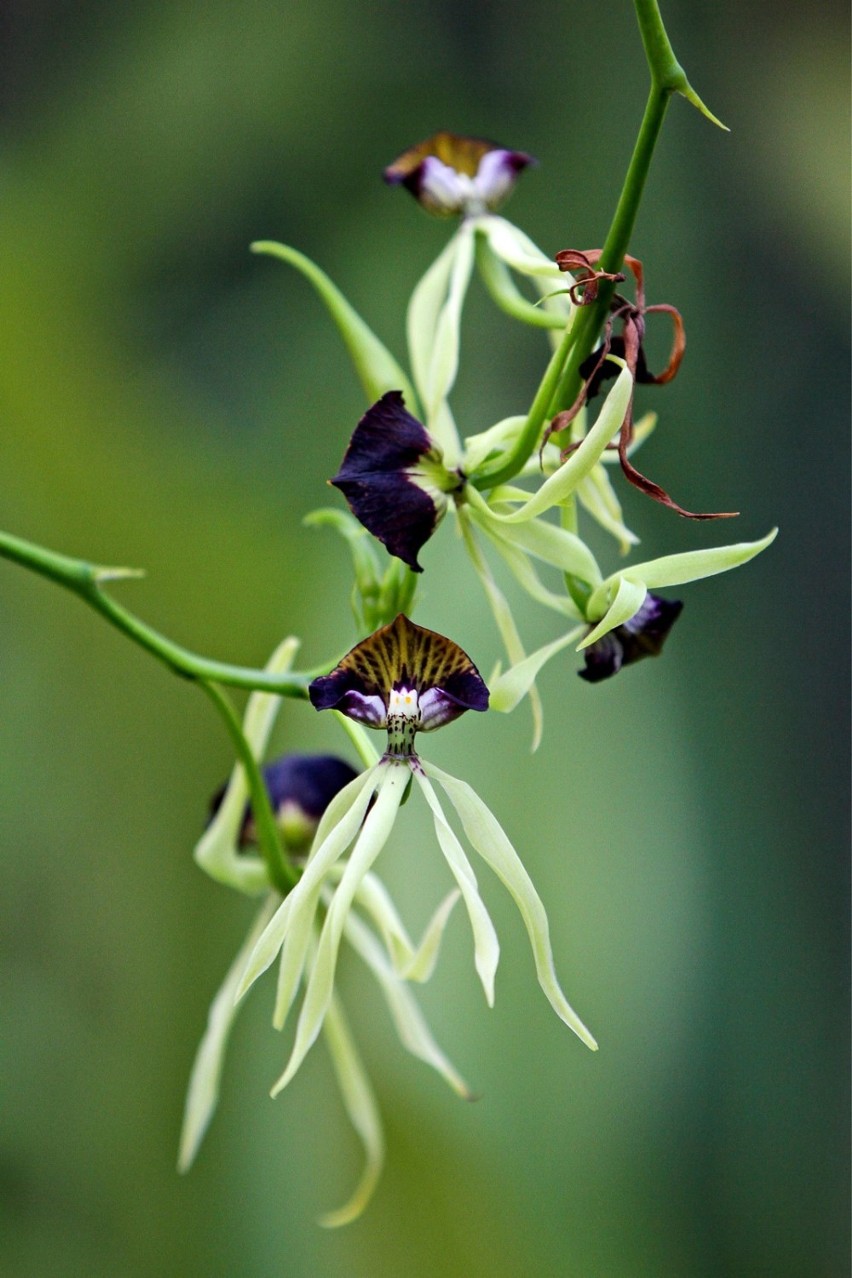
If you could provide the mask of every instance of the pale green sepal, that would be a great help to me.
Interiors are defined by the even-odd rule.
[[[458,251],[459,235],[457,231],[436,260],[432,263],[414,289],[407,311],[406,323],[409,358],[414,380],[422,403],[426,405],[428,397],[429,374],[435,333],[440,313],[445,301],[451,272]]]
[[[615,597],[604,616],[576,647],[579,651],[589,646],[620,625],[626,622],[638,612],[645,600],[647,593],[645,585],[641,582],[634,582],[622,577],[619,581]]]
[[[573,492],[581,480],[589,473],[620,428],[628,408],[633,390],[633,380],[629,370],[620,358],[607,356],[621,366],[621,371],[605,399],[595,423],[580,445],[554,474],[550,476],[520,509],[506,515],[492,515],[505,523],[518,523],[531,519],[552,507],[563,503]]]
[[[526,653],[508,602],[496,583],[479,545],[476,540],[472,526],[472,512],[463,505],[457,508],[459,525],[471,560],[482,585],[510,662],[516,663],[524,659]],[[533,749],[541,738],[543,727],[543,710],[537,690],[533,687],[530,691],[530,703],[533,720]]]
[[[468,784],[445,773],[429,764],[429,772],[444,788],[457,812],[471,844],[501,880],[515,901],[529,936],[540,986],[559,1017],[591,1050],[597,1050],[597,1043],[564,996],[555,973],[548,923],[544,906],[519,856],[494,816]]]
[[[345,1109],[352,1125],[363,1145],[366,1163],[359,1182],[349,1201],[340,1208],[319,1217],[319,1223],[326,1228],[337,1228],[353,1222],[363,1213],[373,1194],[381,1174],[384,1161],[384,1140],[378,1107],[366,1072],[348,1027],[339,998],[333,996],[324,1023],[323,1029]]]
[[[321,889],[321,885],[304,903],[303,908],[291,911],[287,929],[282,946],[272,1023],[275,1029],[282,1030],[301,982],[313,936],[317,905]]]
[[[493,923],[479,892],[475,874],[457,837],[447,821],[434,790],[425,774],[418,771],[415,775],[432,813],[437,837],[445,858],[463,896],[473,934],[475,964],[489,1007],[494,1005],[494,985],[500,950],[498,938]]]
[[[540,648],[520,662],[510,667],[490,685],[489,708],[502,713],[509,713],[514,710],[533,685],[536,678],[543,667],[552,657],[575,641],[582,631],[582,627],[576,627],[567,634]]]
[[[515,415],[502,420],[483,432],[467,437],[461,464],[465,473],[470,474],[476,471],[487,459],[491,454],[507,450],[515,441],[526,423],[526,415]],[[522,497],[527,498],[528,494],[524,493]]]
[[[621,505],[614,491],[606,469],[600,465],[593,468],[589,475],[577,486],[576,495],[580,503],[603,529],[611,534],[618,541],[620,553],[626,555],[632,546],[638,544],[639,539],[624,523]]]
[[[324,272],[306,256],[289,246],[275,242],[261,241],[250,245],[252,252],[272,256],[293,266],[311,283],[326,306],[345,343],[354,367],[368,399],[372,403],[389,390],[402,391],[411,412],[418,413],[418,402],[408,378],[392,355]]]
[[[446,465],[454,465],[460,454],[459,438],[451,415],[444,410],[445,400],[457,373],[461,310],[473,263],[473,233],[468,224],[463,222],[441,254],[426,272],[414,290],[407,313],[407,334],[411,367],[425,416],[425,425],[443,450]]]
[[[476,490],[469,490],[473,518],[492,539],[506,541],[546,563],[564,572],[568,572],[593,586],[601,582],[601,572],[592,553],[580,537],[566,529],[539,519],[507,527],[499,517],[491,519],[495,513]]]
[[[485,237],[491,250],[498,259],[517,272],[538,282],[557,279],[565,282],[566,277],[554,260],[543,253],[528,236],[512,223],[500,216],[486,215],[477,220],[476,225],[478,232]],[[562,309],[568,314],[572,308],[567,295],[559,298]],[[545,281],[539,284],[544,291],[550,287]]]
[[[312,970],[308,981],[296,1030],[294,1045],[286,1068],[270,1093],[275,1096],[292,1080],[319,1032],[333,993],[337,959],[344,924],[359,884],[383,848],[389,836],[410,775],[407,766],[387,765],[382,773],[376,791],[376,800],[361,829],[339,884],[334,893],[322,929]],[[302,880],[291,896],[295,893],[310,873],[311,865],[309,861]]]
[[[582,615],[573,600],[566,594],[558,594],[548,589],[542,582],[528,556],[509,541],[492,534],[491,539],[497,551],[525,592],[533,599],[563,616],[576,620]]]
[[[649,589],[675,586],[721,573],[746,563],[769,546],[774,540],[778,531],[776,527],[759,541],[738,543],[727,546],[701,549],[667,556],[630,566],[604,580],[593,593],[588,604],[589,616],[606,611],[613,588],[622,578],[643,584]]]
[[[529,301],[518,289],[505,263],[495,255],[484,232],[480,230],[477,236],[476,261],[480,276],[488,292],[498,307],[511,317],[534,327],[563,330],[566,321],[564,316]]]
[[[348,941],[374,974],[381,987],[399,1038],[405,1049],[438,1072],[458,1095],[467,1100],[475,1099],[469,1086],[436,1043],[421,1011],[408,986],[395,972],[377,939],[365,924],[351,912],[346,921],[345,932]]]
[[[303,910],[312,916],[319,889],[330,868],[345,851],[357,834],[376,785],[377,768],[362,773],[340,791],[326,809],[315,836],[311,854],[299,881],[282,903],[259,939],[248,961],[236,997],[241,998],[255,981],[271,964],[282,947],[295,912]]]
[[[260,910],[243,945],[240,949],[210,1007],[207,1026],[196,1053],[190,1076],[179,1146],[178,1171],[184,1174],[191,1167],[218,1103],[221,1076],[229,1037],[238,1009],[235,1000],[235,994],[246,961],[257,940],[273,913],[279,900],[277,893],[270,893]]]
[[[389,894],[379,878],[369,872],[363,879],[356,895],[356,901],[375,923],[389,953],[395,970],[402,979],[423,983],[431,977],[439,954],[441,942],[448,922],[460,894],[458,890],[451,891],[439,905],[427,926],[419,945],[414,946]]]
[[[238,762],[233,769],[219,808],[194,849],[194,860],[214,880],[253,896],[269,887],[269,881],[264,861],[259,856],[238,852],[238,837],[248,796],[248,788],[242,767]],[[253,692],[248,700],[243,726],[244,734],[254,757],[259,761],[263,756],[274,721],[281,704],[281,697],[269,693]],[[275,650],[265,668],[267,672],[277,674],[289,671],[299,646],[299,640],[289,636]]]

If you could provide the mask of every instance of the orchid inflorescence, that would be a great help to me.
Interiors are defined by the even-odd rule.
[[[533,158],[486,141],[441,132],[403,153],[384,172],[387,183],[405,187],[429,213],[457,221],[447,244],[414,289],[407,313],[408,373],[318,266],[289,246],[263,241],[252,248],[292,264],[314,286],[342,335],[367,399],[332,482],[349,507],[315,511],[306,522],[332,527],[346,539],[355,566],[352,601],[359,642],[319,677],[292,671],[299,642],[289,637],[276,649],[264,671],[249,671],[194,656],[153,632],[106,596],[105,587],[131,570],[98,568],[0,534],[0,552],[68,586],[174,669],[202,684],[222,714],[238,755],[231,777],[215,798],[210,821],[195,849],[196,861],[213,879],[262,900],[254,922],[214,1001],[190,1078],[178,1166],[191,1166],[217,1104],[226,1046],[241,999],[269,967],[278,964],[273,1026],[282,1029],[301,998],[289,1059],[271,1094],[285,1089],[321,1033],[327,1043],[347,1113],[365,1148],[365,1170],[350,1202],[324,1219],[335,1226],[356,1218],[373,1193],[383,1160],[379,1111],[335,982],[344,942],[375,977],[404,1048],[431,1066],[464,1098],[472,1091],[435,1040],[410,988],[432,975],[454,906],[461,900],[470,925],[475,967],[488,1004],[493,1004],[500,943],[467,850],[497,874],[518,907],[529,938],[539,985],[557,1014],[591,1050],[598,1045],[563,993],[556,975],[545,908],[520,857],[497,819],[471,787],[419,755],[417,739],[470,711],[511,711],[528,695],[533,709],[533,746],[542,738],[542,708],[535,680],[546,663],[571,646],[584,655],[580,676],[590,685],[610,679],[632,663],[660,652],[684,605],[657,593],[743,565],[770,544],[774,531],[760,540],[684,551],[632,563],[626,557],[639,540],[626,523],[615,485],[619,472],[637,489],[688,519],[723,518],[686,511],[633,465],[632,456],[656,425],[654,413],[634,419],[635,386],[665,384],[678,372],[685,348],[684,320],[671,305],[645,305],[643,264],[623,253],[565,248],[551,258],[497,211]],[[494,302],[513,320],[543,330],[550,349],[542,379],[530,406],[472,434],[459,428],[449,401],[459,367],[464,304],[475,268]],[[503,653],[487,686],[474,662],[454,641],[411,621],[426,545],[445,520],[454,521],[496,624]],[[413,941],[375,867],[392,834],[399,808],[412,789],[429,817],[453,883],[419,941]],[[333,755],[291,755],[261,766],[283,695],[303,697],[338,720],[358,754],[360,769]],[[530,653],[485,548],[533,601],[560,617],[553,639]],[[674,331],[672,354],[662,374],[650,374],[644,352],[645,319],[656,311],[670,315]],[[613,537],[623,562],[605,570],[579,532],[581,514]],[[219,686],[224,682],[252,689],[241,725]],[[625,282],[624,265],[635,280],[635,301],[615,290]],[[387,734],[384,751],[374,749],[366,728]],[[677,90],[707,113],[684,78]],[[601,307],[597,327],[587,317]]]

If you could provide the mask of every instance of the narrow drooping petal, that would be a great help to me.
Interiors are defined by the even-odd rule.
[[[440,216],[480,213],[497,208],[510,194],[519,173],[534,160],[525,153],[508,150],[486,140],[464,137],[442,130],[401,154],[383,173],[388,184],[405,186],[425,209]]]
[[[466,834],[472,845],[501,880],[514,899],[528,932],[540,986],[557,1014],[578,1036],[585,1045],[596,1051],[597,1043],[564,996],[555,973],[547,918],[544,906],[520,858],[497,820],[468,784],[449,775],[430,764],[428,771],[442,786],[456,809]]]
[[[366,925],[351,913],[346,924],[347,939],[373,972],[382,988],[400,1040],[407,1050],[440,1073],[457,1094],[468,1100],[473,1099],[473,1094],[465,1081],[436,1043],[418,1005],[407,984],[394,970],[377,939]]]
[[[333,800],[325,815],[334,810],[335,821],[325,825],[321,820],[312,851],[300,880],[282,903],[258,940],[246,965],[237,995],[241,997],[275,959],[280,951],[295,913],[303,909],[312,914],[318,894],[329,869],[344,853],[357,834],[377,784],[377,769],[371,769],[360,775]]]
[[[278,898],[275,893],[270,893],[257,916],[247,937],[230,968],[209,1010],[207,1027],[198,1048],[191,1072],[179,1147],[178,1170],[183,1173],[191,1167],[218,1103],[220,1081],[229,1036],[239,1008],[236,999],[236,993],[249,955],[277,906]]]
[[[340,1000],[335,996],[331,1001],[324,1023],[323,1030],[347,1114],[364,1147],[365,1165],[360,1181],[349,1201],[340,1208],[321,1217],[319,1222],[327,1228],[337,1228],[352,1222],[360,1216],[368,1204],[380,1177],[384,1159],[384,1141],[378,1108],[370,1083],[344,1016]]]
[[[670,631],[682,610],[683,602],[666,599],[647,592],[644,601],[630,619],[610,631],[584,648],[585,668],[578,671],[579,676],[589,682],[599,682],[616,674],[623,666],[631,664],[645,657],[659,655]]]
[[[494,924],[480,895],[475,874],[457,837],[447,821],[434,790],[426,775],[421,772],[416,777],[432,813],[437,837],[446,860],[463,896],[468,913],[474,940],[475,965],[489,1006],[494,1005],[494,984],[500,949]]]
[[[376,875],[369,873],[363,879],[356,895],[356,902],[373,921],[390,955],[394,969],[402,979],[423,983],[429,979],[434,969],[447,923],[460,896],[458,890],[451,891],[439,905],[428,924],[418,946],[412,942],[387,890]]]
[[[416,625],[400,614],[395,620],[355,646],[331,673],[313,680],[309,689],[310,699],[317,710],[333,708],[369,726],[389,728],[389,754],[394,757],[410,754],[415,731],[436,729],[468,710],[484,711],[488,705],[488,690],[475,665],[459,646],[438,633]]]
[[[431,536],[446,510],[448,494],[460,481],[444,470],[439,449],[424,427],[406,410],[401,392],[389,391],[365,413],[352,436],[339,473],[330,482],[344,494],[354,515],[388,550],[417,572],[423,571],[417,557],[421,548]]]
[[[344,924],[361,881],[383,848],[390,834],[408,779],[407,770],[385,766],[381,773],[375,803],[361,829],[341,880],[331,900],[322,929],[296,1030],[292,1053],[286,1069],[271,1091],[276,1096],[292,1079],[319,1033],[333,993],[337,959]]]

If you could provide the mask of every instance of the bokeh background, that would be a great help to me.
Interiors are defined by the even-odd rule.
[[[723,135],[678,100],[672,106],[634,238],[653,300],[675,301],[687,317],[689,351],[679,380],[644,399],[664,420],[643,454],[644,467],[693,509],[740,508],[737,528],[688,525],[628,491],[624,503],[649,555],[782,528],[774,548],[738,573],[694,586],[665,655],[597,688],[582,684],[568,655],[545,672],[546,742],[531,759],[528,715],[467,719],[429,742],[435,762],[467,777],[501,814],[548,903],[565,988],[602,1043],[593,1057],[559,1024],[538,992],[523,931],[499,884],[487,888],[505,945],[494,1012],[482,1005],[460,915],[425,1001],[440,1039],[482,1096],[467,1106],[397,1047],[376,991],[353,967],[345,987],[388,1128],[388,1167],[369,1214],[345,1232],[323,1233],[314,1218],[345,1199],[361,1165],[321,1046],[282,1098],[267,1099],[287,1046],[269,1027],[271,988],[256,990],[237,1025],[219,1113],[189,1177],[173,1170],[185,1082],[210,999],[248,923],[250,904],[207,881],[190,861],[209,795],[230,767],[228,744],[206,701],[50,584],[0,563],[0,900],[3,985],[0,1271],[9,1277],[178,1275],[659,1278],[833,1276],[847,1272],[847,654],[848,202],[847,16],[844,7],[747,0],[664,5],[673,41],[699,92],[733,130]],[[324,486],[365,403],[329,322],[309,288],[283,265],[248,255],[253,238],[282,238],[317,258],[399,355],[407,294],[448,234],[378,176],[400,149],[441,127],[494,137],[538,156],[508,211],[547,251],[601,243],[643,106],[647,78],[630,5],[577,0],[367,2],[4,0],[0,60],[0,524],[65,552],[149,569],[121,598],[184,644],[226,659],[261,664],[282,634],[297,629],[309,665],[352,642],[347,563],[332,534],[302,528],[306,511],[335,497]],[[494,313],[473,287],[456,408],[469,432],[525,407],[540,370],[542,341]],[[428,548],[419,621],[451,632],[487,671],[497,652],[492,626],[448,525]],[[413,922],[423,921],[446,880],[425,824],[410,810],[384,868]],[[341,748],[333,726],[302,705],[284,706],[277,741],[282,748]],[[530,610],[523,627],[531,646],[553,634],[551,619]]]

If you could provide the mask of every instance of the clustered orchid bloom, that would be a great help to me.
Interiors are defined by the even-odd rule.
[[[664,385],[679,369],[685,349],[684,324],[674,306],[645,306],[643,266],[625,251],[667,98],[676,91],[718,124],[688,84],[654,7],[639,20],[653,81],[649,106],[604,250],[563,250],[551,258],[498,211],[533,157],[480,139],[440,132],[402,153],[384,172],[387,183],[405,187],[429,213],[456,220],[449,241],[415,287],[407,310],[408,372],[320,268],[296,249],[265,241],[252,247],[293,265],[315,289],[338,328],[363,389],[364,405],[333,483],[350,508],[314,511],[307,522],[333,527],[347,542],[354,565],[353,609],[360,641],[340,659],[303,672],[292,671],[298,641],[286,638],[261,672],[194,654],[152,629],[107,593],[109,584],[136,572],[92,565],[0,532],[0,553],[70,589],[172,670],[193,680],[214,702],[238,758],[193,855],[213,879],[261,901],[254,922],[215,999],[191,1072],[180,1144],[179,1168],[191,1166],[217,1104],[225,1052],[240,1000],[266,970],[277,964],[273,1026],[296,1022],[288,1061],[271,1094],[286,1088],[321,1033],[328,1046],[345,1110],[365,1149],[365,1169],[350,1201],[324,1219],[331,1226],[354,1220],[372,1195],[383,1162],[383,1137],[378,1108],[343,1009],[335,978],[344,942],[366,965],[380,987],[403,1047],[435,1069],[460,1096],[471,1097],[468,1086],[435,1041],[409,987],[431,977],[454,905],[462,900],[472,933],[474,964],[488,1004],[493,1003],[500,946],[468,853],[470,849],[500,878],[520,912],[530,943],[539,985],[558,1016],[591,1050],[598,1046],[558,985],[545,907],[506,832],[471,787],[420,756],[418,739],[470,711],[510,711],[529,695],[537,746],[543,718],[535,679],[546,663],[571,645],[583,656],[582,680],[596,684],[662,649],[683,604],[655,593],[744,565],[776,536],[630,561],[637,538],[627,525],[611,472],[688,519],[720,518],[686,511],[635,468],[631,456],[656,426],[653,413],[634,421],[636,388]],[[457,423],[450,400],[459,370],[463,310],[475,270],[493,302],[512,320],[543,330],[549,353],[531,404],[513,402],[497,423]],[[494,617],[505,654],[486,683],[468,655],[453,641],[411,621],[425,548],[444,520],[454,521]],[[421,940],[415,944],[374,867],[392,836],[400,807],[411,791],[420,792],[454,885],[438,904]],[[291,755],[262,766],[282,694],[308,701],[345,730],[363,765],[361,772],[334,755]],[[488,556],[509,572],[526,596],[560,618],[554,638],[530,653]],[[666,312],[675,326],[672,353],[663,373],[651,375],[643,349],[646,316]],[[614,572],[601,565],[580,532],[586,514],[616,541],[623,558]],[[251,689],[242,721],[222,687]],[[634,302],[616,292],[625,264],[635,278]],[[385,750],[376,752],[365,728],[386,733]]]
[[[443,934],[457,899],[463,899],[473,936],[475,966],[489,1006],[493,1005],[499,941],[466,851],[443,811],[433,780],[445,791],[471,846],[502,881],[516,903],[529,936],[539,984],[558,1016],[593,1050],[598,1044],[567,1001],[556,978],[546,910],[507,834],[471,787],[421,759],[415,749],[416,734],[441,728],[469,710],[486,711],[489,691],[469,656],[452,641],[401,616],[354,647],[331,672],[312,681],[309,697],[317,710],[332,709],[358,724],[387,731],[386,751],[357,775],[343,761],[328,757],[281,759],[265,770],[281,815],[288,810],[291,829],[294,808],[314,823],[315,833],[295,887],[285,896],[269,891],[244,943],[215,999],[191,1076],[178,1164],[183,1171],[191,1165],[216,1106],[224,1053],[240,999],[276,958],[280,958],[273,1025],[283,1029],[300,988],[304,993],[289,1062],[271,1092],[274,1097],[290,1082],[321,1031],[325,1035],[348,1113],[366,1148],[366,1166],[357,1190],[347,1205],[323,1219],[336,1226],[359,1214],[374,1189],[381,1166],[383,1145],[378,1111],[334,986],[341,943],[346,940],[377,978],[404,1046],[438,1071],[461,1097],[470,1098],[470,1089],[438,1047],[406,985],[431,977]],[[413,944],[388,894],[371,869],[391,835],[395,817],[413,779],[422,792],[433,821],[437,839],[456,886],[439,904],[419,946]],[[237,860],[248,830],[239,772],[235,770],[200,846],[202,864]],[[253,693],[246,714],[246,737],[259,757],[270,733],[277,698]],[[271,668],[281,666],[281,653],[274,655]]]
[[[472,932],[475,966],[489,1005],[493,1003],[499,943],[467,851],[442,806],[439,789],[449,802],[468,844],[500,878],[516,902],[529,936],[539,983],[557,1014],[590,1049],[596,1041],[566,1000],[556,977],[545,909],[515,849],[497,820],[470,786],[419,756],[416,739],[471,710],[510,712],[529,694],[534,716],[534,747],[541,737],[541,706],[534,680],[547,661],[571,645],[584,655],[580,678],[594,684],[661,650],[683,604],[654,593],[736,567],[760,552],[774,538],[666,555],[605,573],[577,529],[578,506],[615,538],[623,555],[636,543],[607,472],[617,464],[632,483],[686,515],[628,459],[656,425],[653,413],[634,423],[635,385],[662,384],[674,375],[684,354],[683,323],[673,307],[645,307],[641,262],[626,259],[637,283],[635,304],[614,293],[601,343],[580,365],[581,393],[571,405],[559,399],[578,315],[624,275],[598,269],[599,252],[562,251],[553,261],[496,211],[532,157],[444,131],[404,153],[384,172],[387,182],[405,186],[430,213],[460,218],[449,243],[414,290],[407,316],[411,378],[321,270],[293,248],[267,243],[254,246],[294,265],[316,287],[344,338],[368,401],[331,483],[343,493],[351,511],[318,511],[309,521],[334,526],[350,545],[355,569],[354,610],[363,640],[308,688],[315,709],[335,711],[367,767],[358,773],[338,759],[289,761],[268,766],[263,776],[286,841],[298,857],[298,879],[290,890],[270,889],[266,868],[250,847],[256,835],[238,765],[195,854],[203,869],[244,891],[266,891],[261,910],[214,1003],[192,1075],[181,1144],[180,1167],[189,1167],[215,1107],[224,1050],[239,1000],[269,967],[279,964],[273,1025],[284,1027],[301,992],[292,1049],[272,1095],[287,1087],[320,1033],[328,1044],[345,1107],[365,1149],[365,1170],[351,1201],[324,1221],[341,1225],[361,1212],[375,1186],[384,1153],[378,1110],[334,985],[344,941],[376,977],[404,1046],[439,1072],[460,1096],[470,1097],[467,1085],[434,1041],[408,985],[431,976],[454,904],[462,899]],[[449,401],[459,365],[462,311],[475,262],[491,298],[512,318],[547,330],[552,354],[531,407],[474,433],[459,432]],[[509,666],[495,669],[488,688],[467,654],[452,641],[409,620],[422,551],[447,515],[454,517],[497,624]],[[374,868],[412,785],[421,791],[455,887],[440,903],[420,943],[414,944]],[[483,549],[486,545],[530,598],[560,616],[568,628],[530,654]],[[676,336],[668,367],[656,377],[648,372],[643,346],[645,315],[655,309],[672,314]],[[248,701],[244,731],[255,758],[262,758],[278,699],[258,691]],[[269,663],[272,671],[289,667],[295,641],[286,641]],[[386,749],[378,755],[363,727],[387,732]],[[372,535],[392,557],[383,570],[369,543]],[[514,277],[530,284],[538,299],[525,297]]]
[[[636,280],[636,303],[614,293],[603,344],[582,364],[583,392],[573,405],[559,404],[558,393],[578,314],[597,298],[601,286],[624,278],[598,269],[600,251],[563,250],[552,260],[494,210],[531,157],[477,140],[441,132],[401,155],[385,172],[386,181],[406,186],[429,211],[462,216],[449,244],[413,291],[407,324],[411,379],[318,269],[283,245],[255,246],[290,261],[313,282],[339,326],[372,403],[355,428],[334,483],[343,493],[356,520],[414,573],[422,572],[420,553],[447,514],[452,512],[493,614],[509,665],[492,679],[492,707],[507,712],[529,693],[534,717],[534,747],[541,738],[542,717],[534,679],[546,661],[573,643],[586,657],[580,675],[590,683],[610,677],[642,656],[657,655],[680,609],[678,600],[661,601],[667,624],[649,633],[647,618],[656,612],[648,590],[680,585],[742,564],[765,548],[773,538],[675,554],[606,574],[577,530],[578,505],[617,540],[624,554],[639,540],[627,526],[609,472],[617,464],[632,483],[682,514],[691,515],[633,467],[630,457],[655,427],[653,413],[634,423],[634,386],[667,383],[679,369],[685,346],[681,316],[672,306],[645,306],[643,265],[636,258],[625,259]],[[549,329],[553,354],[529,412],[508,417],[463,439],[448,403],[459,364],[462,310],[475,259],[490,295],[513,318]],[[527,652],[518,625],[482,548],[482,537],[531,599],[568,620],[569,629],[533,654]],[[669,364],[659,376],[648,373],[643,346],[645,316],[658,309],[672,316],[675,337]],[[540,298],[535,303],[520,293],[513,274],[531,282]],[[350,526],[337,523],[339,528],[364,560]],[[373,576],[365,592],[373,597],[381,590]],[[600,398],[597,416],[589,421],[590,401]],[[552,585],[541,577],[540,567],[557,575]],[[534,491],[519,485],[538,480]]]

